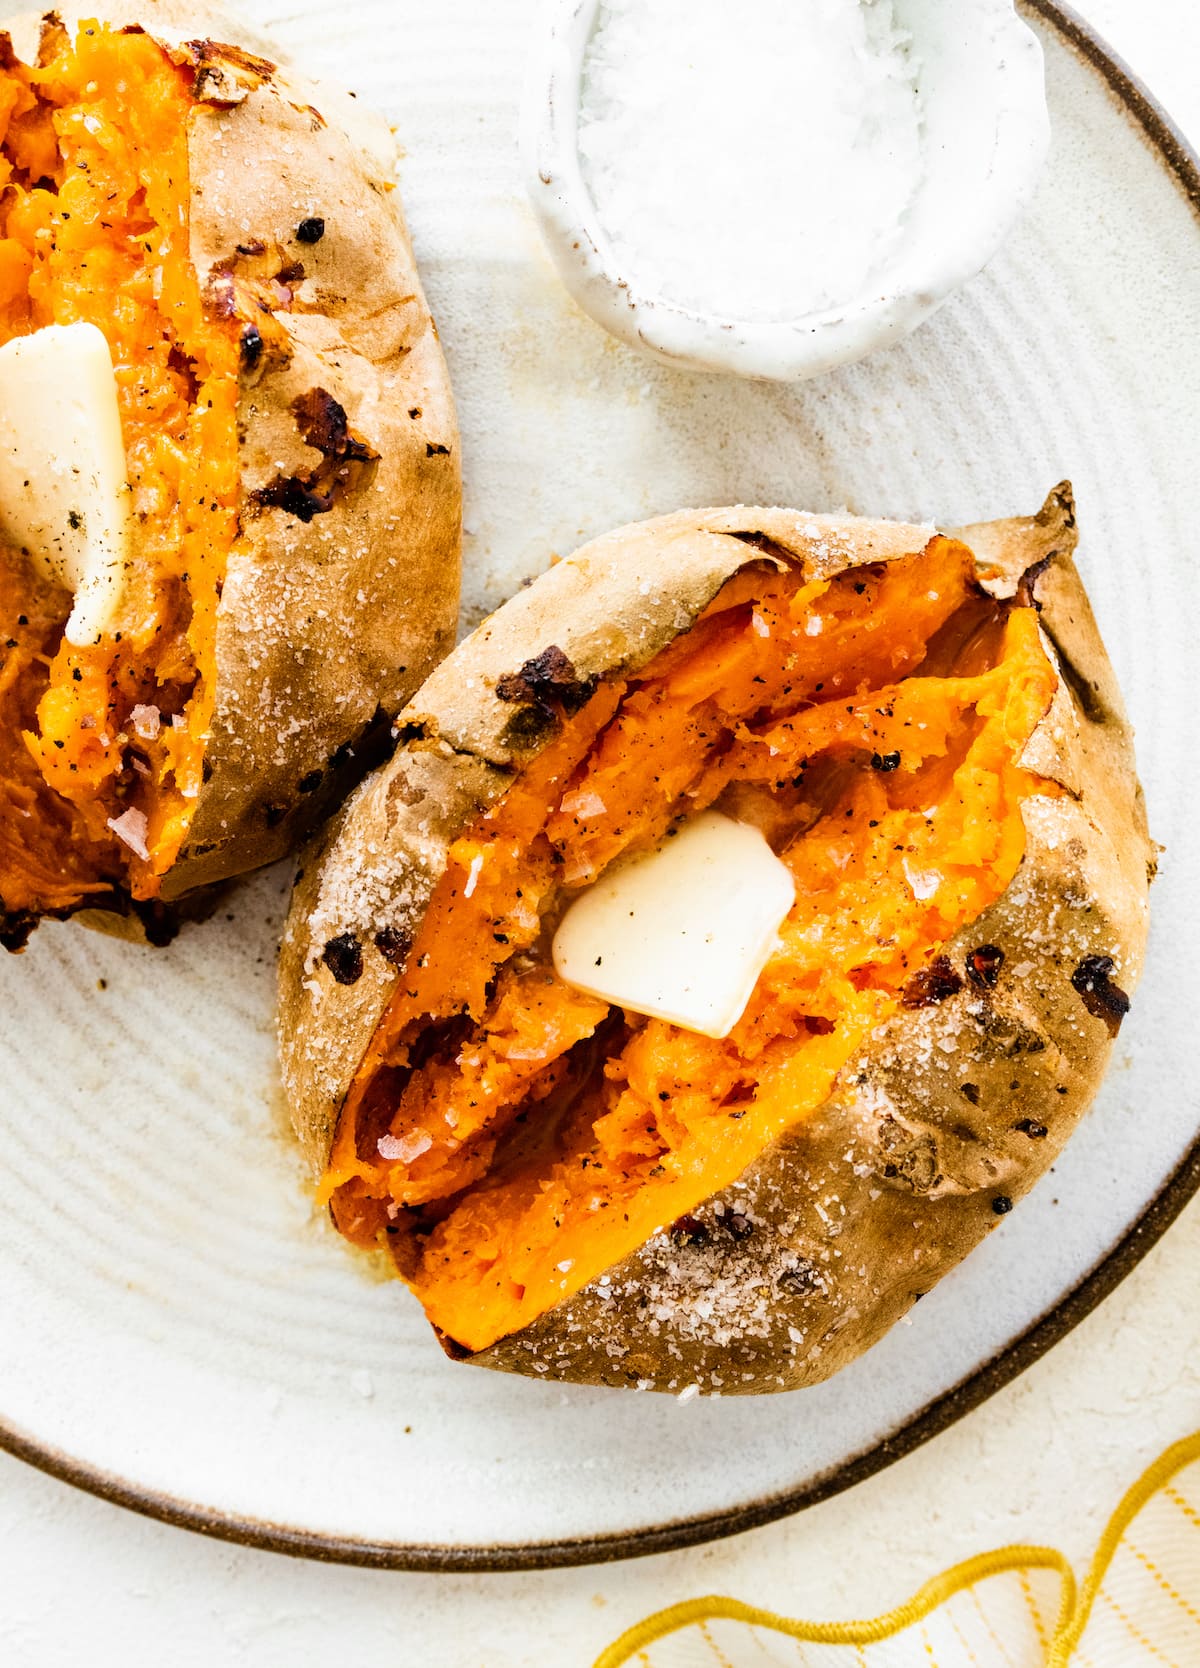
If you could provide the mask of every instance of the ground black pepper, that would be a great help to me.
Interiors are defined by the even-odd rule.
[[[1081,997],[1088,1012],[1105,1023],[1111,1038],[1115,1038],[1130,1007],[1130,998],[1110,977],[1115,965],[1113,957],[1102,955],[1088,957],[1080,962],[1071,976],[1071,985]]]

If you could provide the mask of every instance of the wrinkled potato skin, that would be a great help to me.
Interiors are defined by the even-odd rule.
[[[1112,957],[1112,981],[1129,994],[1142,968],[1153,856],[1123,703],[1072,558],[1077,536],[1070,490],[1064,483],[1036,516],[962,529],[987,590],[1007,598],[1023,583],[1040,608],[1047,649],[1062,675],[1053,703],[1021,761],[1069,792],[1034,796],[1023,805],[1028,847],[1015,879],[997,903],[946,947],[963,987],[943,1002],[896,1013],[845,1066],[829,1099],[692,1216],[700,1226],[679,1239],[664,1231],[572,1298],[470,1360],[494,1368],[573,1382],[677,1390],[691,1383],[726,1394],[787,1390],[822,1381],[865,1351],[987,1234],[1049,1168],[1097,1091],[1113,1045],[1108,1021],[1090,1010],[1070,978],[1089,956]],[[450,840],[505,787],[521,756],[503,741],[512,713],[493,697],[495,678],[557,641],[584,675],[639,666],[692,620],[731,573],[765,554],[728,534],[760,532],[812,575],[921,550],[930,530],[740,509],[664,517],[596,541],[509,603],[435,673],[404,714],[420,731],[361,789],[307,860],[287,928],[281,970],[281,1054],[297,1129],[314,1166],[325,1162],[341,1102],[396,980],[372,947],[356,986],[336,986],[317,958],[329,931],[355,931],[368,947],[376,919],[417,925]],[[1005,951],[994,985],[970,976],[968,953],[986,943]],[[639,586],[648,574],[667,575],[677,607],[650,607]],[[345,883],[370,860],[381,872],[377,890]]]
[[[261,330],[265,346],[256,366],[244,363],[240,409],[241,534],[229,561],[218,618],[216,707],[206,759],[206,776],[186,845],[163,882],[164,901],[278,859],[323,819],[362,772],[351,749],[394,715],[453,643],[459,593],[461,492],[458,431],[444,359],[421,286],[394,180],[396,149],[389,128],[340,89],[312,83],[281,66],[274,48],[216,10],[162,0],[111,1],[98,9],[105,23],[142,27],[195,76],[197,102],[190,127],[190,252],[203,292],[217,311]],[[282,477],[314,471],[323,455],[303,438],[292,403],[321,389],[344,409],[350,431],[379,455],[353,482],[335,490],[332,508],[305,523],[287,509],[256,503],[255,492]],[[291,307],[265,317],[248,291],[252,283],[298,261],[304,268]],[[35,56],[41,19],[29,13],[7,24],[19,57]],[[298,224],[311,216],[326,221],[320,242],[298,241]],[[84,5],[58,10],[69,31],[98,10]],[[140,936],[139,921],[108,914],[105,929]],[[238,253],[259,242],[262,254]]]

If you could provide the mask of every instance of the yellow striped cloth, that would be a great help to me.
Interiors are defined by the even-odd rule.
[[[1165,1668],[1200,1668],[1200,1533],[1200,1439],[1200,1432],[1168,1449],[1125,1495],[1108,1523],[1085,1577],[1079,1582],[1064,1555],[1054,1548],[1017,1545],[979,1555],[937,1576],[899,1608],[883,1616],[856,1622],[818,1622],[792,1619],[721,1597],[695,1599],[657,1613],[631,1629],[602,1653],[594,1668],[851,1668]]]

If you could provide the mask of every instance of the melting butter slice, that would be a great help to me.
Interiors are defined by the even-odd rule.
[[[106,338],[94,324],[51,325],[0,346],[0,530],[47,574],[71,592],[75,600],[64,635],[76,647],[96,641],[109,628],[120,596],[128,558],[129,493],[114,370]]]
[[[567,909],[553,940],[553,962],[559,977],[577,988],[625,1008],[716,1038],[727,1036],[742,1015],[776,943],[778,932],[794,901],[794,879],[759,830],[715,812],[704,812],[687,822],[658,849],[617,863]]]

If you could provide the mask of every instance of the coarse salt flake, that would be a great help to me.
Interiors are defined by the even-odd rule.
[[[385,1134],[378,1139],[377,1148],[380,1156],[386,1160],[410,1163],[420,1156],[432,1146],[432,1139],[425,1131],[416,1131],[409,1135],[401,1137]]]
[[[137,704],[131,710],[130,721],[137,735],[144,740],[156,740],[161,728],[161,716],[159,708],[155,705]]]
[[[144,813],[131,807],[118,817],[107,819],[107,827],[143,861],[148,861],[150,856],[146,843],[146,835],[148,831],[148,820]]]
[[[918,869],[906,859],[903,864],[904,873],[910,889],[917,901],[925,901],[932,897],[940,888],[942,876],[936,871],[923,871]]]
[[[561,810],[565,815],[585,821],[605,814],[607,807],[602,797],[593,791],[579,791],[564,795],[561,801]]]

